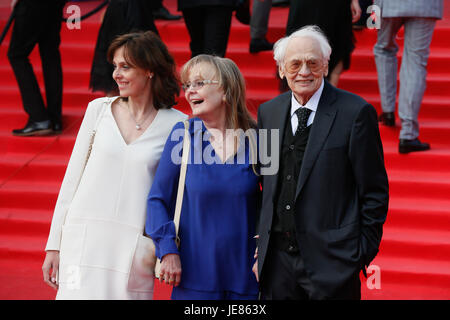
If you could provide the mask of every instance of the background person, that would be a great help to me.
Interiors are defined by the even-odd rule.
[[[230,32],[232,15],[238,4],[239,0],[178,0],[178,10],[182,11],[185,23],[189,33],[190,39],[191,58],[201,54],[207,54],[216,55],[221,57],[225,57]]]
[[[156,3],[153,10],[152,9],[153,16],[155,20],[159,19],[160,20],[178,20],[182,18],[182,16],[180,15],[175,15],[171,14],[167,8],[163,5],[163,0],[152,0]]]
[[[116,36],[134,31],[152,31],[158,34],[157,28],[154,23],[153,10],[161,5],[160,1],[137,0],[111,0],[105,12],[103,20],[99,30],[90,75],[90,82],[89,87],[94,92],[99,91],[103,92],[106,96],[115,96],[119,94],[116,82],[112,79],[113,66],[107,59],[107,51],[111,42]]]
[[[430,149],[430,145],[419,140],[419,128],[418,117],[426,85],[427,65],[432,37],[437,19],[441,19],[443,14],[443,0],[433,0],[429,1],[421,0],[376,0],[375,4],[381,8],[381,24],[377,34],[377,42],[374,48],[375,60],[377,69],[382,111],[379,119],[385,126],[395,126],[395,113],[397,89],[397,58],[398,46],[395,39],[401,27],[404,26],[404,49],[400,73],[400,85],[398,105],[398,113],[401,120],[401,128],[399,136],[399,153],[407,153],[417,151],[424,151]]]
[[[24,109],[29,116],[25,127],[13,130],[12,134],[16,136],[24,136],[41,135],[53,133],[60,133],[62,129],[62,94],[63,90],[61,58],[59,49],[60,41],[60,34],[65,0],[45,0],[41,1],[27,0],[13,0],[11,5],[15,10],[15,19],[9,47],[7,54],[19,87]],[[39,45],[45,88],[47,107],[45,106],[36,77],[28,57],[36,45]]]
[[[251,38],[249,48],[250,53],[256,53],[262,51],[269,51],[273,49],[273,43],[271,43],[267,40],[266,36],[268,29],[268,25],[271,7],[272,7],[272,0],[253,0],[252,11],[250,22],[250,36]]]
[[[297,1],[291,1],[286,31],[286,35],[289,35],[305,25],[317,25],[322,29],[332,48],[332,52],[329,63],[329,71],[327,78],[331,84],[337,87],[340,75],[343,71],[350,68],[351,54],[354,49],[354,39],[352,23],[358,21],[361,15],[361,9],[359,5],[359,0],[301,0]]]

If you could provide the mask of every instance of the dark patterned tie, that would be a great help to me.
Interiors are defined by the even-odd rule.
[[[306,130],[307,126],[307,122],[312,110],[304,107],[301,107],[294,112],[296,113],[298,120],[298,126],[295,135],[298,136],[299,136]]]

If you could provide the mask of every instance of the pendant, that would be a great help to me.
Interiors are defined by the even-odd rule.
[[[137,130],[141,130],[141,126],[139,124],[135,124],[137,125],[135,126]]]

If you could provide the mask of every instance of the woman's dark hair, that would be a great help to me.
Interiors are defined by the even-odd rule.
[[[135,32],[122,35],[115,38],[110,45],[107,52],[107,58],[110,63],[113,63],[114,55],[117,50],[122,47],[124,48],[124,57],[126,62],[131,66],[150,71],[154,74],[151,83],[151,92],[155,109],[167,109],[176,104],[175,97],[179,95],[180,89],[176,71],[176,65],[174,59],[169,52],[167,48],[158,35],[151,31],[144,32]]]

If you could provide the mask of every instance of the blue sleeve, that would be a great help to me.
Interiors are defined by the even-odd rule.
[[[147,213],[145,227],[145,232],[154,240],[156,255],[159,258],[171,253],[179,254],[175,241],[176,233],[173,221],[177,192],[180,169],[184,131],[184,124],[180,122],[173,127],[172,131],[167,140],[156,172],[154,180],[147,199]]]

